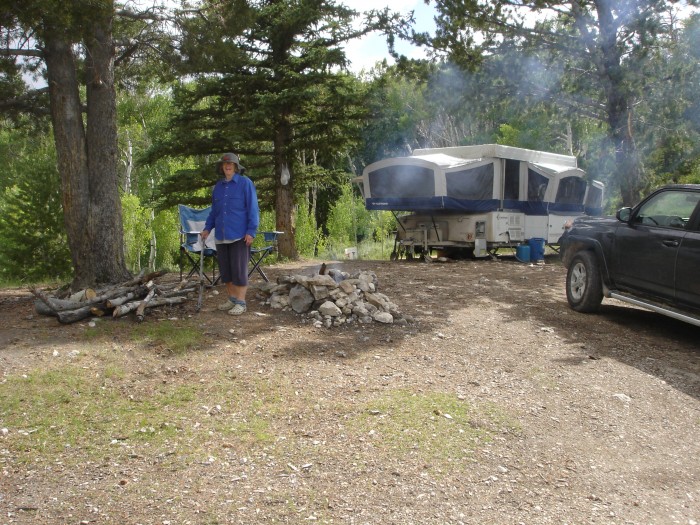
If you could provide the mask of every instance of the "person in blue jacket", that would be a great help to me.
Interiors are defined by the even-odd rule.
[[[259,209],[255,185],[244,173],[245,169],[240,163],[238,156],[233,153],[224,153],[217,163],[217,172],[224,177],[217,182],[213,189],[211,210],[201,234],[204,241],[214,229],[218,263],[222,282],[226,285],[228,299],[217,308],[226,311],[232,315],[242,315],[246,310],[246,295],[248,284],[248,263],[250,255],[251,245],[255,237],[259,223]]]

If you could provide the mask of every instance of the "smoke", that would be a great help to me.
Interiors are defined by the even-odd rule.
[[[506,53],[485,58],[481,68],[473,72],[465,71],[454,65],[444,64],[429,78],[425,92],[427,106],[432,108],[430,120],[423,123],[419,140],[421,147],[445,147],[463,144],[486,143],[492,142],[501,124],[508,123],[541,102],[551,99],[561,81],[560,71],[537,58]]]

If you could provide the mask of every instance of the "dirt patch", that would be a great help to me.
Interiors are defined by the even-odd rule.
[[[238,319],[215,310],[222,296],[208,292],[201,312],[195,312],[195,302],[149,314],[143,324],[170,323],[199,331],[201,341],[189,351],[176,351],[154,338],[143,345],[133,338],[137,326],[129,319],[62,326],[54,319],[33,314],[31,294],[19,289],[0,291],[0,372],[5,385],[48,369],[95,378],[93,397],[111,394],[122,415],[114,422],[82,405],[75,419],[85,418],[84,434],[101,447],[67,445],[51,454],[42,453],[41,444],[19,448],[38,428],[14,428],[6,423],[18,408],[0,408],[0,467],[0,523],[111,523],[120,524],[289,523],[580,524],[700,524],[700,348],[697,328],[607,299],[598,315],[582,315],[568,309],[563,286],[565,271],[554,257],[541,266],[504,260],[440,263],[349,261],[333,265],[345,271],[375,271],[381,291],[415,321],[407,326],[363,324],[318,329],[295,313],[270,310],[251,287],[248,312]],[[321,263],[277,265],[265,270],[269,277],[315,271]],[[77,384],[68,405],[78,405],[90,386]]]

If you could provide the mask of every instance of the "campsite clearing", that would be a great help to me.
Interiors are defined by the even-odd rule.
[[[0,524],[249,524],[290,523],[407,524],[696,524],[700,522],[700,348],[697,327],[608,300],[597,315],[578,314],[568,308],[564,287],[565,271],[556,257],[547,256],[545,264],[521,264],[513,258],[445,263],[354,261],[328,264],[349,271],[375,271],[380,289],[413,321],[406,326],[371,323],[318,329],[295,313],[269,309],[256,297],[253,280],[248,313],[237,319],[215,309],[222,296],[207,293],[200,313],[195,312],[196,298],[183,306],[149,311],[141,324],[129,318],[86,321],[65,325],[33,312],[31,293],[17,289],[0,290]],[[278,264],[265,269],[269,277],[317,271],[321,262]]]

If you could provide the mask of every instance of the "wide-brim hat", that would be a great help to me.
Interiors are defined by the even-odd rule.
[[[227,162],[232,162],[236,164],[240,170],[245,169],[240,163],[238,156],[233,153],[229,152],[223,154],[217,163],[219,166]]]

